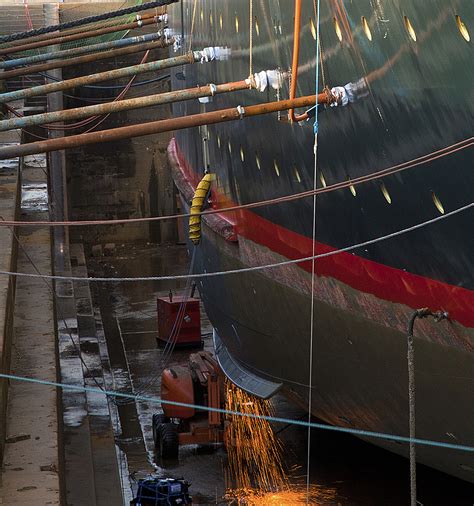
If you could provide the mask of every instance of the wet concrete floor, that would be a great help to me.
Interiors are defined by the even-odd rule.
[[[156,297],[168,294],[170,288],[177,295],[185,289],[185,282],[140,282],[136,283],[93,284],[92,300],[96,311],[100,311],[105,339],[109,350],[110,364],[115,386],[118,390],[139,392],[150,397],[159,397],[162,350],[156,344],[157,325],[156,310]],[[311,447],[310,474],[312,486],[320,490],[318,504],[353,505],[409,505],[409,461],[349,436],[328,432],[313,430],[311,434]],[[180,461],[161,468],[154,455],[151,427],[151,415],[161,409],[150,402],[118,403],[117,412],[120,431],[116,438],[124,498],[127,502],[132,496],[134,479],[154,474],[161,476],[183,477],[192,483],[191,491],[197,504],[224,504],[226,453],[222,448],[212,451],[194,446],[180,448]],[[148,244],[143,246],[117,245],[111,256],[87,257],[88,275],[125,276],[151,276],[186,273],[190,267],[185,246],[157,246]],[[474,488],[468,484],[434,471],[423,466],[418,466],[418,500],[425,505],[470,505],[474,503]],[[307,431],[304,427],[274,425],[284,445],[285,463],[289,471],[290,481],[298,488],[304,487],[306,476]],[[305,413],[279,396],[275,401],[276,416],[298,419],[305,417]],[[206,349],[212,349],[210,323],[202,311],[202,329]],[[186,364],[189,351],[175,351],[167,365]]]
[[[56,389],[35,384],[16,381],[10,381],[6,417],[6,442],[0,482],[0,504],[24,506],[34,506],[40,504],[59,505],[61,501],[60,478],[60,464],[58,454],[60,437],[58,427],[58,402]],[[19,277],[16,281],[14,328],[11,351],[10,373],[20,376],[35,377],[56,382],[56,363],[54,313],[52,298],[52,285],[44,279]],[[21,219],[31,221],[49,219],[46,185],[46,157],[41,155],[35,157],[24,157],[22,164]],[[51,274],[51,258],[50,235],[47,227],[23,228],[14,232],[14,237],[18,244],[18,261],[17,268],[19,272]]]
[[[93,301],[100,311],[105,338],[108,346],[111,369],[117,391],[133,392],[149,397],[159,397],[163,350],[156,342],[157,328],[156,297],[168,295],[170,288],[177,295],[182,293],[187,283],[141,282],[140,283],[94,284]],[[192,483],[194,500],[203,504],[217,504],[225,493],[223,468],[226,456],[222,447],[212,451],[194,446],[181,447],[179,463],[168,463],[166,467],[161,467],[157,464],[153,449],[151,422],[153,413],[161,411],[158,404],[137,401],[131,403],[119,402],[117,408],[121,431],[116,441],[121,450],[120,455],[122,470],[124,499],[130,499],[135,479],[154,473],[159,476],[183,477]],[[112,276],[135,276],[139,271],[141,276],[152,276],[158,273],[184,273],[188,271],[186,249],[181,246],[148,246],[141,247],[119,246],[111,257],[88,258],[89,274]],[[166,363],[167,366],[186,364],[190,350],[176,350]],[[203,312],[201,325],[205,349],[211,349],[212,344],[210,323]]]

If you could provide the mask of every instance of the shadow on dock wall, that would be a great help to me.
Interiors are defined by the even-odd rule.
[[[0,299],[0,331],[1,353],[0,362],[1,372],[6,374],[10,373],[11,353],[13,334],[16,284],[16,277],[9,276],[0,278],[0,288],[2,292],[7,294],[4,299],[4,304]],[[18,229],[15,227],[12,232],[9,228],[4,227],[3,233],[5,237],[10,236],[6,244],[2,241],[1,247],[3,251],[3,256],[5,260],[4,265],[11,271],[16,271],[17,267],[18,249],[18,243],[15,238]],[[0,462],[3,466],[3,461],[6,433],[6,411],[7,407],[9,382],[3,379],[0,383]],[[21,193],[21,177],[19,167],[17,167],[15,176],[10,175],[9,179],[15,179],[14,185],[15,189],[12,193],[10,217],[18,220],[20,215]],[[1,175],[0,181],[2,185],[6,183],[5,176]],[[8,197],[2,197],[2,199],[8,199]]]

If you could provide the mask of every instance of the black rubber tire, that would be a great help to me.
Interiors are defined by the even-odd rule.
[[[157,428],[158,444],[156,446],[157,451],[162,459],[177,459],[179,451],[179,442],[178,429],[176,424],[172,423],[163,423]]]
[[[153,439],[155,447],[157,447],[159,443],[159,439],[157,430],[160,425],[164,423],[169,423],[170,419],[163,413],[155,413],[152,417],[152,427]]]

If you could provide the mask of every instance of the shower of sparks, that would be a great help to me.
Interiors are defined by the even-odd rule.
[[[231,415],[226,433],[228,457],[228,486],[234,490],[248,491],[254,487],[263,493],[289,490],[289,484],[281,459],[281,444],[275,435],[268,421],[245,416]],[[271,416],[273,412],[271,402],[254,398],[228,381],[226,391],[226,410],[262,416]]]
[[[310,505],[315,506],[332,505],[336,504],[334,501],[336,496],[334,490],[317,486],[318,485],[310,485],[309,495],[305,484],[299,485],[292,485],[292,489],[279,492],[262,492],[258,490],[251,489],[236,491],[228,491],[227,496],[230,505],[261,506],[277,506]]]
[[[230,505],[263,506],[282,506],[303,504],[320,505],[328,504],[335,496],[335,490],[315,485],[311,485],[309,492],[304,484],[291,484],[282,461],[282,446],[268,421],[244,416],[230,415],[226,431],[226,437],[228,457],[227,482],[227,490],[226,497]],[[231,383],[227,381],[226,388],[226,409],[232,412],[265,416],[270,416],[274,414],[271,402],[253,397]]]

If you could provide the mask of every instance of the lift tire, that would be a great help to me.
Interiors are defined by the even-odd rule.
[[[170,419],[163,413],[155,413],[152,417],[152,427],[153,439],[155,447],[158,447],[159,441],[158,432],[158,428],[161,424],[170,422]]]
[[[179,451],[179,438],[177,425],[173,423],[161,423],[157,428],[158,443],[156,446],[157,451],[162,459],[177,459]]]

